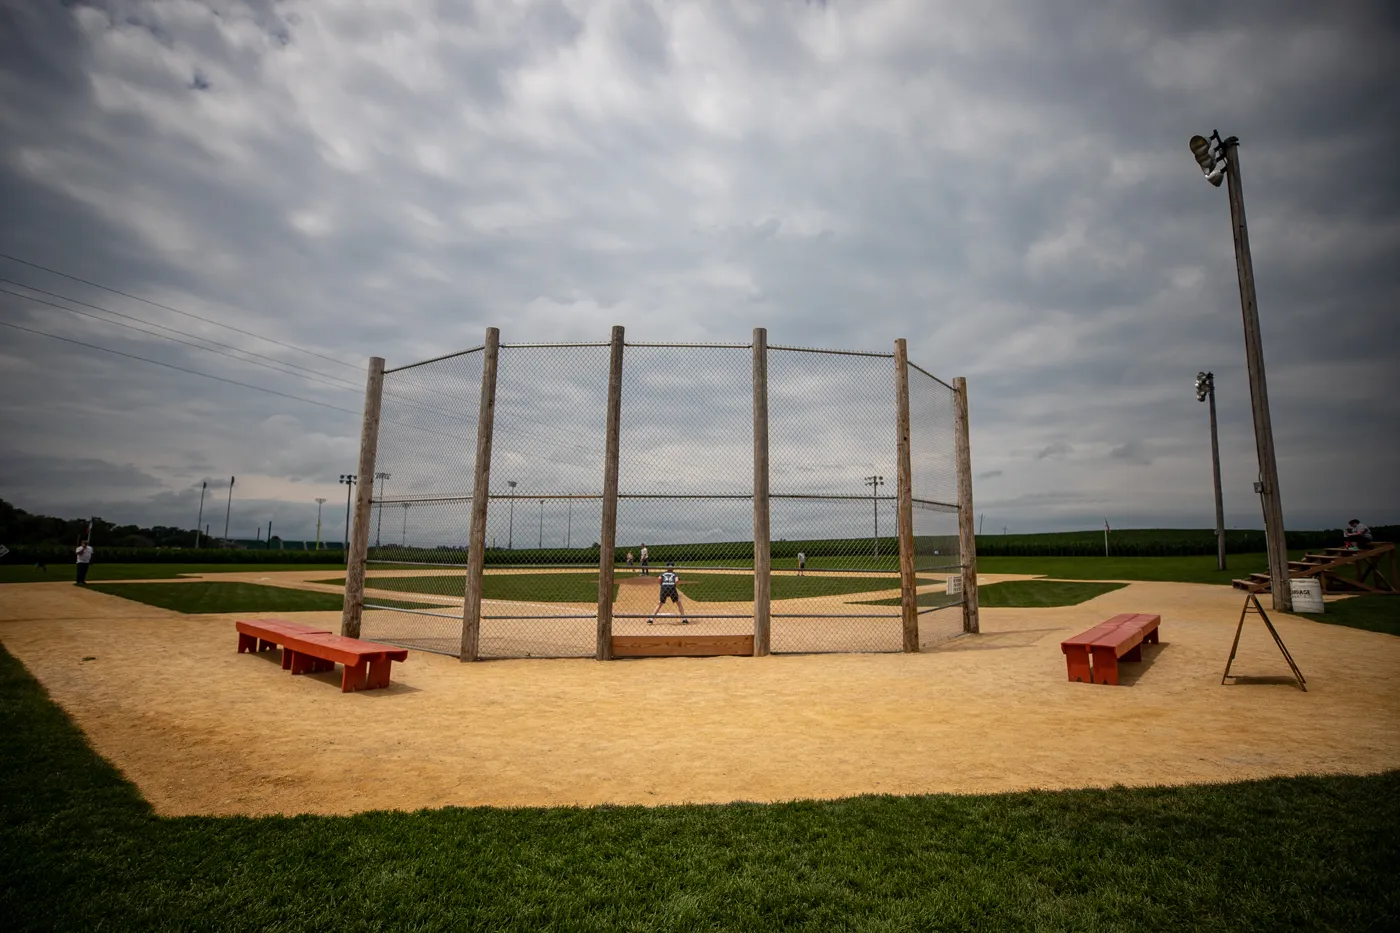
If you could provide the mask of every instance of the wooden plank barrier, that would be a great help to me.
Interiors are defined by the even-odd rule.
[[[668,657],[752,656],[754,648],[754,635],[674,635],[612,636],[611,648],[613,658],[640,657]]]

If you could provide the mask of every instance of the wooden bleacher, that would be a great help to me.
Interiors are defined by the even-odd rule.
[[[1396,594],[1400,576],[1397,569],[1396,545],[1389,542],[1373,542],[1371,546],[1356,550],[1339,547],[1324,548],[1320,553],[1306,553],[1302,560],[1289,561],[1289,574],[1292,579],[1315,577],[1321,579],[1323,593]],[[1256,573],[1246,578],[1232,580],[1234,587],[1255,594],[1269,592],[1271,587],[1270,574]],[[1382,573],[1382,561],[1389,555],[1389,577]]]

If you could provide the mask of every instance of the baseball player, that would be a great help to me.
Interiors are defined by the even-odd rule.
[[[674,563],[668,562],[666,570],[659,574],[660,590],[660,598],[653,616],[660,615],[662,609],[667,601],[671,600],[676,603],[678,614],[683,615],[679,624],[688,624],[688,619],[684,617],[685,611],[678,588],[679,582],[679,576],[674,570]],[[648,618],[648,624],[655,624],[654,618]]]

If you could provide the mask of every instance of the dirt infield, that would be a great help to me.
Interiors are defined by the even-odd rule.
[[[1281,615],[1274,621],[1308,679],[1307,694],[1290,685],[1287,666],[1258,621],[1249,622],[1235,669],[1247,681],[1222,687],[1220,677],[1238,616],[1241,595],[1218,586],[1136,583],[1071,609],[983,610],[983,634],[955,639],[923,654],[839,655],[625,661],[523,660],[464,665],[450,657],[415,652],[395,670],[390,689],[342,696],[337,673],[290,677],[272,656],[238,655],[231,616],[186,616],[57,583],[0,586],[0,641],[39,679],[103,755],[122,769],[161,814],[337,813],[461,805],[649,804],[836,797],[868,793],[962,792],[1218,781],[1304,773],[1366,773],[1400,767],[1400,639]],[[1059,640],[1123,610],[1162,613],[1162,640],[1117,688],[1067,683]],[[336,625],[334,613],[301,613],[294,618]]]

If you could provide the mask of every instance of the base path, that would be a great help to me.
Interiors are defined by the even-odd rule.
[[[463,664],[449,657],[413,651],[386,689],[346,695],[331,688],[339,673],[285,677],[275,654],[237,654],[234,616],[186,616],[57,583],[0,586],[0,642],[20,659],[85,732],[97,751],[121,769],[161,814],[344,813],[457,805],[655,804],[829,798],[869,793],[992,792],[1039,788],[1210,782],[1306,773],[1368,773],[1400,767],[1400,639],[1274,613],[1273,620],[1308,680],[1308,694],[1293,686],[1287,665],[1261,624],[1247,623],[1234,670],[1242,683],[1219,684],[1244,595],[1221,586],[1135,583],[1074,608],[1033,610],[982,609],[982,635],[958,637],[927,653],[617,661],[529,660]],[[1161,642],[1123,672],[1124,687],[1067,683],[1060,640],[1124,611],[1162,614]],[[336,628],[337,613],[298,613],[287,618]]]

